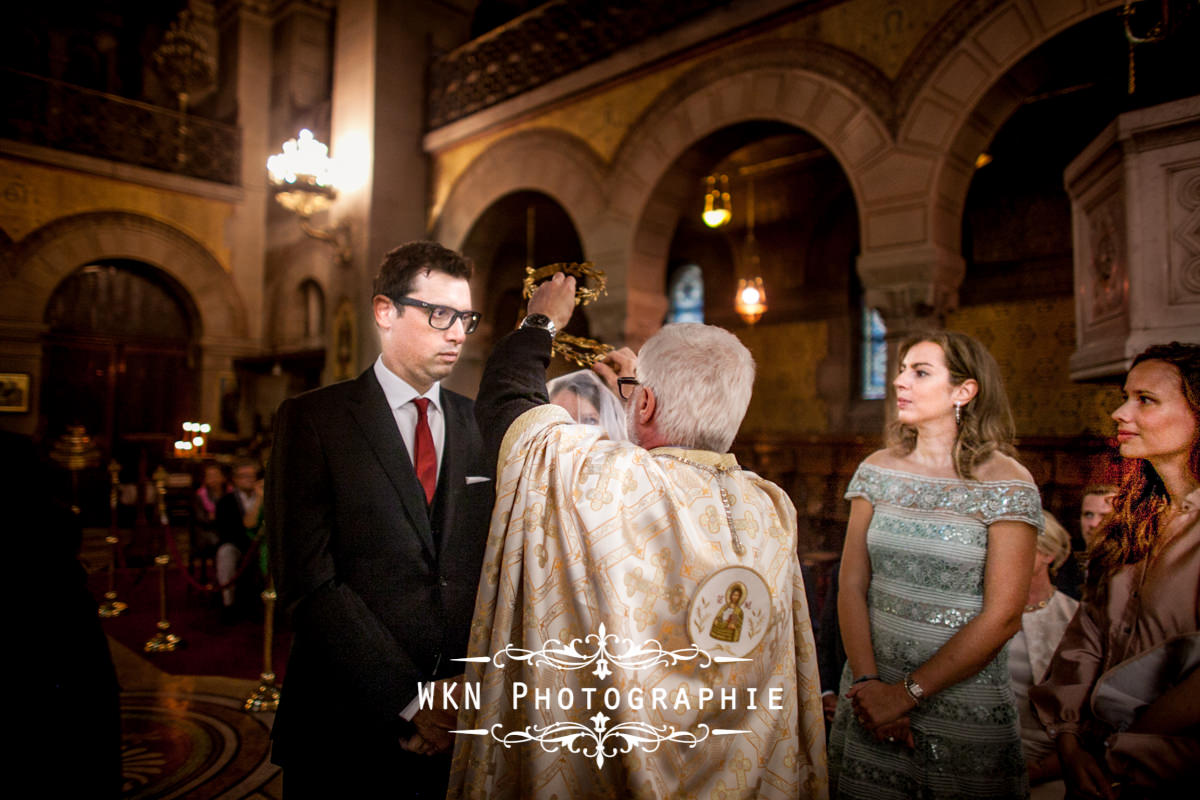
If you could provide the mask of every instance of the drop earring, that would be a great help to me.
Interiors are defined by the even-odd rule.
[[[956,425],[960,425],[962,420],[962,402],[954,402],[954,410]]]

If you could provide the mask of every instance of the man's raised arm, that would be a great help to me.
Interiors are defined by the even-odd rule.
[[[546,372],[550,359],[553,339],[548,330],[535,327],[522,327],[500,339],[486,363],[475,403],[475,415],[484,443],[487,456],[494,464],[506,431],[519,416],[535,406],[547,403]],[[530,316],[538,314],[548,316],[557,331],[565,327],[574,310],[575,279],[560,272],[537,288],[529,301],[528,310]]]

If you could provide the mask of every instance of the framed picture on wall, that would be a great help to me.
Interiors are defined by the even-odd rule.
[[[0,373],[0,412],[22,413],[29,411],[30,377],[29,373]]]

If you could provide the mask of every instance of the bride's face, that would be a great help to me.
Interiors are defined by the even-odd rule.
[[[556,393],[550,400],[552,404],[557,405],[565,409],[577,423],[600,426],[600,413],[593,404],[570,389],[565,389]]]

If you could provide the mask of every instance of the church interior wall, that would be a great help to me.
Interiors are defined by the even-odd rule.
[[[94,211],[126,211],[163,221],[179,229],[206,248],[228,273],[231,269],[230,262],[231,243],[226,236],[227,225],[236,208],[236,203],[180,192],[151,188],[131,182],[0,156],[0,172],[7,190],[0,195],[0,224],[16,242],[56,219]]]
[[[671,270],[685,263],[706,263],[706,319],[736,330],[760,363],[756,391],[737,445],[749,464],[790,488],[798,506],[808,502],[816,515],[812,544],[840,542],[840,467],[833,466],[818,487],[805,464],[824,463],[820,450],[833,448],[835,464],[853,464],[881,439],[886,402],[857,400],[859,312],[864,301],[881,308],[898,332],[943,325],[975,334],[994,347],[1013,400],[1018,437],[1054,507],[1062,512],[1089,475],[1067,466],[1108,432],[1119,392],[1113,383],[1072,383],[1067,365],[1075,344],[1070,207],[1062,186],[1062,169],[1103,123],[1092,111],[1112,114],[1130,102],[1153,102],[1153,91],[1187,92],[1186,82],[1150,82],[1150,95],[1127,101],[1121,81],[1128,62],[1113,1],[1073,5],[971,2],[902,4],[862,0],[795,15],[653,62],[600,86],[575,86],[544,106],[505,118],[502,111],[484,112],[474,134],[460,140],[434,136],[433,230],[462,229],[461,198],[480,188],[503,192],[491,179],[522,188],[521,175],[488,164],[494,153],[533,130],[557,129],[600,162],[602,212],[580,226],[586,255],[618,274],[610,285],[626,295],[625,324],[613,343],[637,345],[660,322],[651,295],[666,291]],[[680,231],[695,224],[702,190],[687,187],[736,147],[704,149],[705,138],[768,120],[791,125],[824,143],[847,178],[850,214],[820,220],[792,218],[774,231],[768,218],[758,230],[772,311],[749,328],[731,312],[732,284],[742,250],[739,238],[683,240]],[[1119,86],[1122,97],[1093,96],[1086,114],[1062,102],[1074,126],[1027,110],[1065,90],[1086,98],[1100,84]],[[841,219],[853,221],[852,247],[829,246],[846,238]],[[975,156],[996,148],[994,167],[976,167]],[[758,188],[766,208],[781,202],[763,182]],[[558,198],[574,217],[571,197]]]
[[[675,47],[668,35],[616,58],[626,69],[600,81],[589,67],[529,93],[527,105],[488,107],[468,119],[467,133],[398,131],[396,100],[414,104],[415,84],[381,89],[359,109],[373,127],[374,185],[387,187],[363,199],[348,191],[316,224],[353,223],[355,263],[341,268],[327,244],[313,241],[269,198],[257,157],[246,162],[242,183],[212,197],[21,158],[1,157],[0,227],[16,253],[29,233],[70,215],[116,209],[172,225],[208,251],[233,282],[233,296],[251,324],[244,332],[207,326],[202,382],[205,408],[216,407],[222,385],[242,385],[239,432],[268,422],[281,397],[330,379],[339,319],[353,317],[354,367],[370,362],[375,336],[364,296],[381,252],[423,219],[427,234],[474,257],[480,270],[474,295],[487,315],[448,386],[472,395],[489,345],[513,323],[524,237],[523,194],[553,205],[565,245],[535,247],[536,263],[586,258],[609,272],[609,296],[578,314],[576,324],[610,344],[637,346],[663,322],[671,271],[693,262],[705,268],[706,320],[735,329],[759,359],[759,387],[743,428],[744,442],[769,448],[796,440],[843,442],[848,451],[879,438],[886,402],[857,400],[860,315],[864,302],[881,308],[896,331],[942,322],[993,341],[1013,397],[1019,434],[1028,439],[1095,437],[1108,432],[1113,385],[1072,383],[1065,366],[1073,348],[1070,209],[1061,186],[1063,158],[1077,144],[1049,140],[1031,123],[1008,154],[1055,149],[1057,162],[1030,160],[1022,170],[1001,159],[1010,124],[1048,75],[1074,85],[1062,67],[1123,72],[1125,52],[1072,58],[1101,29],[1109,32],[1119,2],[1049,3],[973,0],[849,0],[772,8],[741,28],[722,30],[721,13],[698,18],[708,36],[692,47]],[[248,119],[261,120],[273,148],[305,124],[336,147],[356,118],[334,112],[351,76],[403,73],[365,48],[404,42],[401,12],[301,2],[220,25],[269,43],[268,52],[240,52],[212,98],[198,102],[196,113],[246,125],[237,105],[251,96],[270,99]],[[734,222],[722,232],[706,234],[697,221],[704,176],[745,147],[743,164],[767,159],[772,136],[807,136],[827,153],[819,166],[757,181],[758,239],[771,310],[751,327],[732,311],[733,284],[745,265],[745,181],[734,179]],[[5,367],[23,371],[36,356],[38,332],[5,333]],[[430,53],[453,47],[462,34],[448,24]],[[1066,31],[1065,60],[1041,52]],[[974,154],[994,147],[998,162],[976,170]],[[352,21],[363,37],[338,44]],[[993,174],[1011,176],[1004,186],[987,186]],[[208,297],[198,297],[201,316],[211,312]],[[397,202],[416,191],[424,202]]]

